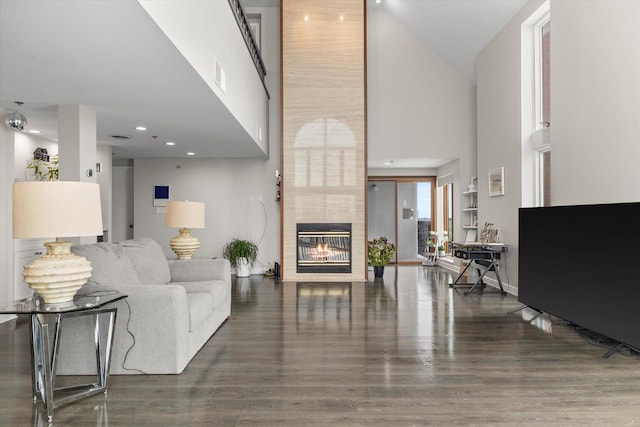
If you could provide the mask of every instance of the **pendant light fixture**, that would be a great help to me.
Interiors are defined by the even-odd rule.
[[[17,110],[24,103],[19,101],[14,101],[17,106],[15,112],[9,113],[5,116],[5,125],[11,129],[18,131],[22,131],[28,122],[26,117]]]

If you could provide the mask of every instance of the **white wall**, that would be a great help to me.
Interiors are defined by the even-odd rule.
[[[263,86],[227,0],[214,1],[184,0],[174,2],[148,0],[138,0],[141,5],[180,51],[198,73],[264,152],[268,153],[268,103]],[[222,91],[215,82],[215,60],[219,63],[226,75],[226,91]],[[258,139],[258,128],[262,129],[263,140]],[[267,67],[267,72],[272,74],[273,68]],[[271,96],[275,94],[270,90]]]
[[[552,34],[551,39],[551,89],[552,201],[554,205],[620,202],[640,200],[640,104],[640,30],[636,23],[640,21],[640,1],[551,1]],[[478,95],[478,129],[479,223],[492,222],[500,229],[503,241],[510,245],[506,262],[512,290],[517,290],[518,209],[522,204],[522,164],[523,154],[521,120],[521,23],[543,3],[538,0],[531,0],[482,51],[477,57]],[[505,197],[488,197],[488,170],[501,166],[505,167]]]
[[[2,123],[0,126],[0,303],[2,303],[13,300],[14,276],[13,277],[14,251],[14,245],[12,237],[12,201],[12,186],[14,179],[14,137],[15,133],[7,128]],[[0,116],[4,122],[4,116],[8,112],[0,107]],[[14,316],[0,316],[0,323],[13,317]]]
[[[475,143],[475,92],[473,86],[451,67],[421,43],[381,8],[368,8],[367,31],[368,154],[370,158],[448,158],[455,159],[471,155]]]
[[[278,189],[275,183],[275,171],[280,169],[280,144],[270,144],[269,159],[138,159],[134,161],[134,237],[152,237],[162,245],[167,256],[175,257],[169,246],[169,239],[178,234],[177,230],[164,228],[164,215],[155,213],[152,203],[153,185],[170,185],[172,200],[188,200],[205,202],[206,207],[206,229],[191,231],[201,242],[201,247],[195,257],[221,257],[223,245],[229,238],[236,237],[259,241],[264,229],[265,233],[260,243],[258,260],[266,267],[275,261],[280,262],[280,204],[274,200]],[[262,13],[262,54],[267,70],[266,84],[271,95],[269,121],[269,140],[280,141],[280,49],[279,9],[275,7],[261,8],[248,8],[247,13]]]
[[[567,2],[551,0],[552,27],[551,56],[552,77],[551,81],[552,201],[554,205],[640,201],[640,1],[619,0]]]
[[[178,234],[178,230],[164,227],[164,212],[157,213],[153,205],[153,185],[170,185],[171,200],[184,200],[204,202],[206,207],[205,229],[195,229],[191,232],[200,240],[201,246],[195,257],[199,258],[222,257],[222,248],[227,240],[234,237],[252,240],[259,244],[259,259],[265,266],[279,260],[280,228],[279,203],[275,201],[276,186],[274,173],[278,165],[273,161],[238,159],[136,159],[134,163],[134,237],[152,237],[161,244],[167,256],[176,258],[169,246],[169,240]]]
[[[31,170],[27,170],[26,167],[33,158],[34,151],[38,148],[45,148],[51,158],[58,153],[58,143],[38,136],[20,132],[16,132],[14,138],[15,138],[14,151],[14,179],[20,181],[33,181],[34,177]]]
[[[508,252],[501,268],[507,273],[502,275],[503,283],[509,280],[510,292],[517,293],[518,212],[522,199],[522,182],[521,178],[522,158],[521,101],[521,25],[543,2],[536,0],[528,3],[485,47],[476,57],[477,89],[477,161],[478,183],[478,216],[479,234],[486,222],[494,223],[494,228],[500,229],[500,239],[508,245]],[[488,197],[488,176],[489,170],[498,167],[505,167],[505,196]],[[552,51],[555,36],[552,32]],[[557,28],[553,22],[553,32]]]

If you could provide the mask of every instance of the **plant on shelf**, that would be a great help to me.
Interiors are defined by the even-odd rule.
[[[258,247],[253,241],[234,238],[226,243],[223,250],[223,256],[230,261],[231,265],[236,268],[238,277],[246,277],[250,276],[250,266],[254,263],[257,258],[258,252]]]
[[[442,245],[441,245],[437,247],[438,253],[438,254],[440,257],[445,256],[445,247]]]
[[[58,159],[58,155],[54,155],[51,161],[44,160],[40,159],[33,159],[28,162],[26,169],[31,171],[31,173],[36,181],[57,181],[59,178]]]
[[[387,237],[378,237],[380,238],[375,238],[371,241],[368,241],[368,263],[374,267],[374,277],[382,277],[384,266],[390,262],[396,252],[396,248],[393,243],[389,243]]]

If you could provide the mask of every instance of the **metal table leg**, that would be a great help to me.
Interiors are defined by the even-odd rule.
[[[40,397],[44,405],[49,422],[53,420],[54,409],[62,405],[102,392],[106,393],[115,325],[116,314],[117,308],[96,311],[61,313],[55,315],[55,332],[50,345],[49,328],[46,317],[53,315],[32,314],[30,323],[31,339],[32,371],[32,389],[35,404]],[[55,387],[55,380],[57,363],[63,318],[85,316],[94,315],[94,339],[96,363],[96,383],[84,384],[58,388]],[[100,322],[101,315],[108,315],[107,336],[103,340]],[[74,392],[76,393],[65,393],[64,397],[56,398],[56,391]]]

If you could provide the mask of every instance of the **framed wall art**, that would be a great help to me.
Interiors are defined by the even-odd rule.
[[[499,196],[503,196],[505,193],[505,186],[504,167],[500,167],[489,170],[489,197]]]

